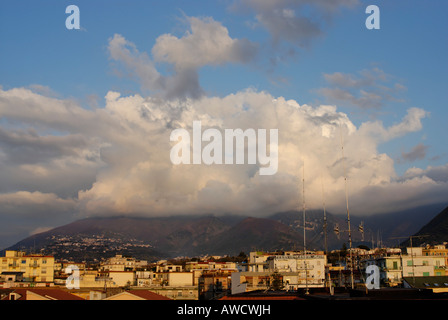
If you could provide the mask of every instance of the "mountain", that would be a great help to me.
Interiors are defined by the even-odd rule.
[[[207,246],[208,252],[216,252],[219,254],[226,253],[232,255],[237,255],[241,251],[248,253],[251,251],[265,251],[288,250],[297,247],[302,248],[303,240],[303,234],[283,223],[267,218],[258,218],[248,217],[221,234],[215,234],[210,240]]]
[[[58,259],[64,258],[79,261],[92,261],[120,254],[132,256],[136,258],[152,261],[159,259],[186,256],[190,257],[206,255],[237,255],[242,251],[246,253],[257,250],[273,251],[278,250],[303,250],[303,212],[288,211],[261,218],[238,216],[216,216],[212,215],[194,216],[190,215],[152,218],[120,217],[86,218],[24,239],[8,249],[50,253]],[[371,247],[381,244],[391,246],[399,244],[398,238],[402,239],[414,233],[436,216],[440,206],[428,206],[412,210],[365,217],[351,216],[351,231],[353,248],[361,244]],[[323,210],[310,210],[306,212],[306,247],[310,250],[325,250],[325,240]],[[346,215],[327,214],[327,250],[340,249],[344,243],[348,245],[347,219]],[[435,225],[443,230],[431,229],[439,233],[445,232],[441,226],[448,224],[445,219],[447,214],[445,209],[444,214],[440,214],[430,226]],[[362,222],[364,226],[364,235],[359,231],[358,227]],[[339,229],[339,236],[333,231],[337,225]]]
[[[369,247],[388,246],[397,246],[407,237],[418,231],[424,225],[437,215],[447,204],[434,204],[401,211],[365,216],[363,217],[352,214],[350,216],[350,222],[353,248],[359,245],[365,245]],[[333,214],[326,211],[327,235],[327,246],[328,250],[340,249],[344,243],[348,246],[348,223],[346,214]],[[322,210],[310,210],[306,212],[306,230],[307,248],[317,250],[322,250],[325,248],[324,217]],[[291,211],[274,214],[270,218],[281,222],[303,233],[303,213]],[[359,229],[360,224],[364,227],[364,233],[361,233]],[[337,225],[339,232],[339,236],[333,231]]]
[[[431,244],[432,245],[437,244],[441,244],[444,242],[448,242],[448,207],[447,207],[437,215],[429,222],[423,226],[420,230],[413,235],[413,245]],[[410,240],[408,240],[403,243],[405,245],[410,245]]]
[[[225,218],[221,219],[211,216],[194,217],[190,216],[179,216],[177,217],[147,218],[123,217],[91,218],[82,219],[42,233],[36,234],[17,243],[9,249],[25,249],[37,251],[42,250],[61,258],[80,260],[92,260],[99,257],[110,256],[117,254],[131,255],[137,258],[152,260],[164,257],[172,257],[180,254],[191,255],[199,254],[201,250],[197,250],[203,243],[207,243],[209,236],[222,233],[231,227]]]

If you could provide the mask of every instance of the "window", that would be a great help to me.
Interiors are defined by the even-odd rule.
[[[394,270],[398,269],[398,264],[395,260],[393,263],[393,268]]]
[[[423,272],[423,276],[429,276],[429,272]]]
[[[412,260],[407,260],[407,266],[412,266]]]

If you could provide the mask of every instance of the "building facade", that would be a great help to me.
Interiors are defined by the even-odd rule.
[[[32,283],[39,285],[50,286],[54,280],[54,257],[50,256],[34,254],[26,254],[25,252],[19,251],[7,250],[4,257],[1,258],[1,272],[19,272],[23,273],[23,281]]]
[[[428,276],[444,276],[446,268],[446,257],[442,255],[429,255],[427,250],[422,247],[407,247],[407,254],[402,256],[403,262],[403,277],[410,277],[417,276],[415,277]]]

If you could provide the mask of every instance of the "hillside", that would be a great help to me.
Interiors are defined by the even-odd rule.
[[[303,250],[303,212],[289,211],[274,214],[268,217],[261,218],[238,216],[180,216],[149,218],[121,217],[87,218],[34,235],[24,239],[8,249],[54,254],[57,259],[65,258],[80,261],[89,261],[121,254],[151,261],[159,259],[186,256],[190,257],[206,255],[237,255],[242,251],[246,253],[255,250]],[[421,232],[434,233],[434,242],[446,238],[446,229],[448,225],[447,208],[437,216],[434,206],[431,206],[410,211],[363,217],[351,216],[352,239],[354,248],[361,244],[373,247],[380,244],[394,246],[398,244],[397,237],[407,237],[421,228]],[[308,250],[325,250],[325,240],[323,212],[318,210],[306,211],[306,245]],[[327,250],[340,249],[344,243],[348,245],[347,220],[344,215],[335,215],[327,212]],[[358,227],[362,221],[364,225],[364,235],[359,232]],[[339,237],[334,231],[336,225],[340,231]]]
[[[425,225],[417,232],[413,236],[416,238],[413,238],[413,245],[430,244],[432,245],[436,244],[440,244],[444,242],[448,242],[448,207],[443,210],[429,222]],[[410,241],[407,241],[403,244],[409,245]]]

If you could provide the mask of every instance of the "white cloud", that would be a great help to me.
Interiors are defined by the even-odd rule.
[[[45,232],[50,230],[54,228],[52,227],[39,227],[35,229],[30,232],[30,235],[33,235]]]
[[[448,183],[448,164],[438,166],[429,166],[425,169],[413,167],[407,170],[403,175],[403,179],[407,180],[411,179],[427,177],[434,181],[438,183]]]
[[[152,49],[153,59],[145,53],[139,52],[134,43],[125,39],[122,35],[116,34],[109,40],[109,47],[110,56],[113,60],[121,62],[137,76],[143,88],[153,94],[157,94],[164,98],[198,98],[204,94],[199,82],[198,71],[201,67],[208,65],[222,65],[228,63],[241,63],[251,61],[257,53],[257,45],[245,39],[234,39],[229,36],[228,31],[222,24],[210,18],[201,18],[191,17],[187,19],[192,32],[187,32],[181,39],[168,33],[158,37]],[[173,69],[171,74],[161,74],[155,66],[159,63],[168,63]]]
[[[188,21],[190,25],[191,31],[186,33],[181,39],[170,34],[165,34],[158,37],[152,51],[155,60],[159,62],[167,62],[174,65],[177,70],[188,69],[196,69],[206,65],[220,65],[228,63],[244,63],[253,59],[257,50],[257,46],[247,40],[235,39],[231,38],[226,27],[211,18],[203,18],[189,17]]]
[[[109,40],[109,45],[108,47],[110,58],[125,65],[125,67],[131,71],[133,76],[136,76],[144,89],[154,92],[158,92],[165,89],[165,79],[157,70],[154,63],[146,53],[139,52],[135,45],[131,42],[127,40],[120,34],[116,34],[111,38]]]
[[[335,105],[308,105],[264,92],[244,90],[222,97],[206,96],[199,83],[198,70],[207,65],[218,66],[230,63],[243,63],[253,60],[258,51],[257,46],[247,40],[233,38],[222,24],[210,18],[186,18],[191,30],[179,37],[166,33],[157,39],[151,51],[152,57],[138,50],[135,44],[118,34],[110,38],[108,48],[111,60],[121,64],[149,93],[124,96],[119,92],[109,90],[103,102],[97,99],[95,108],[85,109],[73,100],[60,98],[48,87],[35,84],[27,88],[0,89],[0,210],[8,228],[18,219],[45,227],[70,218],[86,216],[124,214],[145,216],[200,213],[229,213],[259,216],[301,207],[302,169],[305,164],[306,204],[308,208],[321,208],[323,182],[327,209],[337,213],[345,212],[344,167],[347,173],[351,211],[358,215],[397,210],[446,200],[448,177],[446,166],[410,169],[402,176],[397,176],[392,158],[378,151],[378,147],[383,143],[423,129],[422,121],[429,113],[421,108],[410,108],[399,122],[388,127],[379,121],[367,121],[356,127],[347,114],[339,111]],[[279,161],[277,175],[259,176],[257,165],[173,165],[170,160],[170,133],[177,128],[190,129],[195,120],[201,120],[202,126],[220,129],[279,129]],[[301,10],[308,5],[329,17],[339,8],[353,5],[358,1],[246,1],[241,1],[255,12],[259,24],[264,26],[276,40],[304,46],[322,31],[322,21],[311,21]],[[363,70],[359,75],[336,73],[324,75],[330,86],[321,90],[325,96],[366,108],[381,107],[384,102],[396,99],[394,94],[405,89],[400,83],[390,84],[390,78],[381,69]],[[173,74],[162,74],[160,64],[168,64]],[[412,150],[408,157],[421,156],[423,149]],[[342,159],[341,138],[344,144],[344,159]]]
[[[428,146],[421,143],[420,143],[415,146],[408,152],[402,152],[402,159],[405,161],[411,161],[411,162],[419,159],[423,159],[426,157]]]
[[[421,119],[427,114],[423,109],[410,109],[399,123],[386,128],[380,121],[362,123],[358,129],[345,113],[340,112],[333,106],[324,105],[313,107],[262,92],[247,90],[221,97],[203,97],[199,99],[166,100],[138,95],[122,96],[117,91],[106,94],[104,107],[91,110],[83,109],[74,102],[41,96],[26,89],[18,88],[0,92],[0,109],[3,118],[17,124],[17,128],[2,128],[2,133],[6,138],[0,147],[5,159],[12,156],[7,150],[31,143],[51,151],[25,163],[2,162],[2,172],[27,173],[21,175],[3,174],[9,183],[2,184],[3,204],[12,208],[17,205],[17,212],[30,206],[24,205],[43,198],[45,205],[51,205],[49,212],[56,214],[59,205],[67,212],[71,210],[87,215],[129,214],[150,215],[162,215],[188,213],[236,213],[258,215],[297,208],[300,204],[303,160],[305,164],[305,179],[308,208],[320,208],[322,180],[324,184],[328,210],[344,212],[344,164],[347,170],[348,186],[353,213],[364,214],[402,209],[420,202],[444,200],[447,182],[438,180],[431,170],[412,176],[408,173],[402,177],[397,177],[392,158],[376,151],[381,143],[422,129]],[[257,165],[172,165],[169,156],[172,145],[169,138],[172,130],[181,127],[190,130],[194,120],[201,120],[203,127],[226,128],[279,129],[279,161],[278,174],[271,176],[259,176]],[[14,155],[18,160],[26,156],[30,151],[25,148]],[[341,133],[344,145],[345,161],[341,160]],[[59,135],[63,127],[71,134]]]
[[[369,70],[361,70],[358,75],[338,72],[323,75],[329,86],[318,89],[317,92],[323,96],[331,103],[342,104],[358,108],[365,111],[374,109],[379,110],[388,102],[401,102],[405,101],[399,95],[406,90],[405,86],[399,83],[391,83],[393,77],[376,67]]]
[[[5,215],[20,216],[35,219],[36,217],[39,219],[43,219],[57,215],[65,215],[74,211],[76,204],[75,200],[71,199],[63,199],[52,193],[44,193],[37,191],[33,192],[22,191],[0,194],[0,211]]]
[[[231,7],[236,12],[249,12],[254,13],[257,24],[267,30],[271,36],[274,44],[278,44],[283,41],[298,47],[307,47],[317,37],[321,36],[324,32],[325,27],[331,20],[338,10],[342,8],[352,8],[358,4],[359,0],[336,0],[332,1],[320,0],[281,0],[277,1],[265,0],[240,0],[234,2]]]

